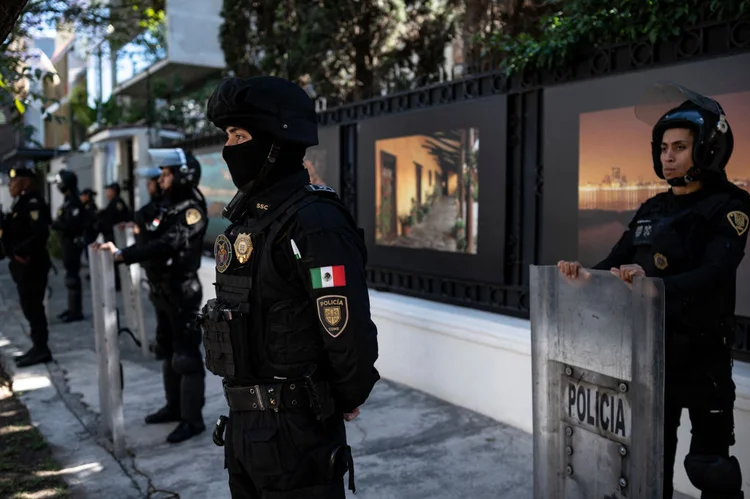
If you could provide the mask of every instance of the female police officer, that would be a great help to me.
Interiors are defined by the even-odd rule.
[[[679,96],[680,105],[660,115],[652,130],[652,151],[655,173],[672,187],[668,191],[654,196],[642,204],[625,232],[607,257],[593,268],[610,271],[629,284],[636,275],[660,278],[664,281],[666,312],[665,433],[664,498],[672,498],[673,469],[677,444],[677,432],[683,408],[688,408],[692,426],[692,441],[684,465],[688,476],[694,486],[702,491],[702,499],[742,499],[740,466],[737,459],[728,453],[734,442],[733,402],[735,398],[730,347],[733,335],[737,269],[744,255],[750,209],[750,195],[727,180],[724,170],[733,150],[733,135],[721,106],[715,101],[673,84],[660,84],[655,88],[664,96]],[[560,261],[557,266],[564,275],[574,278],[581,267],[580,263]],[[635,110],[638,117],[646,121],[653,105],[641,105]]]

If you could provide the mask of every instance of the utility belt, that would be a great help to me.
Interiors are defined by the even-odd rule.
[[[315,368],[310,368],[307,374],[298,380],[287,380],[271,383],[242,386],[230,386],[225,379],[223,385],[226,400],[232,412],[246,411],[271,411],[276,412],[292,410],[307,409],[311,410],[317,419],[323,421],[335,413],[335,401],[331,395],[328,383],[314,376]]]
[[[276,412],[295,409],[309,408],[313,409],[312,400],[304,383],[280,383],[234,387],[228,386],[224,383],[224,395],[232,412],[249,411],[272,411]]]

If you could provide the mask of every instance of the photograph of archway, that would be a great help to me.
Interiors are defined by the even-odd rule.
[[[479,128],[468,128],[377,140],[375,144],[375,197],[376,203],[375,240],[379,245],[476,254],[478,245],[478,200]]]
[[[651,127],[636,118],[633,107],[626,107],[580,114],[579,142],[578,221],[578,259],[585,266],[591,266],[604,259],[626,229],[639,206],[649,198],[668,189],[669,185],[655,174],[651,152]],[[735,138],[734,151],[726,169],[728,177],[732,182],[746,189],[750,189],[750,143],[737,138],[750,137],[750,92],[738,92],[713,96],[725,110]],[[740,266],[739,275],[750,279],[750,262],[746,257]]]

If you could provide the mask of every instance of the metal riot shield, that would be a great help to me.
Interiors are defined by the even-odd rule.
[[[114,456],[124,457],[126,452],[123,407],[122,376],[122,367],[120,361],[119,342],[117,320],[113,254],[108,251],[98,251],[89,246],[88,250],[92,292],[92,308],[94,323],[95,347],[97,358],[97,375],[99,382],[99,392],[101,433],[112,441]]]
[[[531,315],[534,448],[534,499],[660,499],[662,495],[663,465],[664,327],[664,294],[662,281],[649,278],[636,278],[631,287],[607,271],[584,271],[574,280],[563,277],[556,266],[531,266]]]
[[[141,295],[141,269],[139,265],[128,265],[120,264],[118,268],[122,289],[125,312],[126,330],[132,334],[138,337],[142,354],[146,357],[150,356],[146,329],[145,325]],[[134,228],[124,224],[115,226],[114,231],[115,245],[119,248],[125,248],[135,244]]]

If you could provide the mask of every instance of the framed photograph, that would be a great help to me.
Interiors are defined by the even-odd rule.
[[[716,99],[723,107],[735,138],[734,151],[726,169],[729,180],[746,189],[750,189],[750,143],[741,139],[750,135],[750,55],[746,54],[713,60],[697,62],[562,86],[545,90],[544,159],[544,185],[542,243],[542,264],[555,264],[559,259],[576,260],[589,267],[604,259],[627,227],[639,206],[647,199],[668,189],[668,184],[656,175],[651,154],[651,127],[636,117],[634,108],[642,94],[658,81],[671,81]],[[750,317],[750,258],[745,257],[738,271],[737,314]]]
[[[371,264],[426,273],[491,282],[501,282],[503,262],[505,195],[505,178],[506,96],[497,96],[360,122],[358,145],[358,203],[361,224],[367,235]]]

